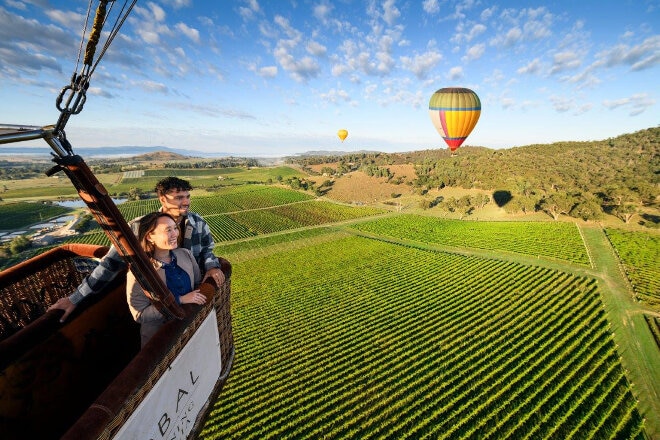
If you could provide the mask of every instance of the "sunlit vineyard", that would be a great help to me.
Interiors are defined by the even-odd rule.
[[[240,186],[244,184],[251,184],[258,183],[262,184],[274,182],[279,180],[284,181],[294,176],[305,177],[301,172],[288,166],[276,166],[272,167],[254,167],[202,168],[193,168],[161,169],[145,170],[144,177],[140,179],[127,179],[122,183],[140,184],[144,180],[155,183],[164,177],[176,175],[175,176],[191,181],[195,188],[211,187]]]
[[[589,257],[577,226],[571,223],[557,222],[481,222],[440,219],[435,217],[405,215],[376,220],[352,226],[358,230],[379,235],[400,238],[454,247],[463,247],[512,252],[534,256],[547,257],[585,265],[590,265]]]
[[[622,261],[625,267],[626,274],[630,280],[637,295],[646,302],[656,306],[660,305],[660,235],[646,232],[634,232],[611,228],[606,230],[607,235]]]
[[[238,191],[237,189],[219,190],[216,195],[208,197],[197,197],[192,199],[191,208],[194,211],[204,216],[213,214],[253,209],[265,208],[302,201],[313,199],[313,196],[295,191],[275,187],[261,186],[248,186],[249,190]]]
[[[110,246],[110,241],[103,231],[98,231],[89,233],[68,238],[62,242],[63,244],[70,243],[93,244],[95,245]]]
[[[13,202],[11,203],[0,203],[0,215],[2,222],[0,229],[4,230],[8,230],[27,227],[29,225],[40,222],[68,213],[72,209],[48,203],[30,202]]]
[[[307,247],[233,263],[232,309],[238,357],[230,377],[205,424],[201,439],[332,438],[562,438],[644,438],[642,419],[619,360],[595,280],[548,269],[509,262],[425,250],[355,236],[343,237],[328,243],[311,242]],[[239,244],[224,249],[240,253]],[[258,245],[246,241],[246,245],[257,251]],[[264,247],[268,242],[255,240]]]
[[[298,222],[302,225],[312,225],[326,223],[343,221],[363,217],[384,213],[385,211],[381,209],[369,207],[357,207],[342,205],[321,201],[314,201],[309,203],[282,206],[273,208],[273,212],[279,215],[284,216]]]
[[[140,217],[159,209],[161,205],[158,199],[154,198],[150,199],[133,201],[126,202],[119,205],[118,204],[118,208],[124,218],[129,221],[137,217]]]
[[[353,207],[326,202],[312,201],[290,204],[266,209],[250,210],[215,216],[205,216],[213,235],[214,239],[218,242],[236,240],[252,236],[273,233],[308,226],[313,226],[365,217],[385,212],[379,209],[358,207]]]

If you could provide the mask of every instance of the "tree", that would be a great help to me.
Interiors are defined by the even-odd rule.
[[[133,187],[129,189],[127,197],[129,201],[131,201],[140,200],[142,196],[142,192],[141,188]]]
[[[624,203],[614,207],[612,211],[615,215],[627,224],[628,224],[631,219],[634,215],[639,213],[639,208],[636,204],[632,203]]]
[[[536,211],[536,208],[538,203],[538,199],[531,195],[524,195],[520,196],[513,197],[513,201],[517,204],[522,212],[526,214]]]
[[[562,191],[558,191],[548,195],[541,200],[540,204],[542,210],[550,215],[555,220],[557,220],[561,214],[568,215],[575,205],[575,200],[569,193]]]
[[[465,195],[458,199],[456,205],[456,209],[460,215],[460,219],[463,219],[463,217],[471,214],[474,210],[473,202],[471,197],[469,195]]]
[[[487,204],[490,202],[490,197],[487,195],[480,193],[479,193],[475,196],[474,200],[474,204],[480,208],[482,208]]]
[[[596,198],[592,196],[590,197],[583,198],[577,202],[577,203],[571,211],[572,216],[581,218],[586,221],[591,220],[600,220],[603,216],[603,211],[600,203],[596,199]]]
[[[27,236],[21,235],[11,240],[9,246],[9,250],[12,255],[17,255],[31,246],[31,240]]]

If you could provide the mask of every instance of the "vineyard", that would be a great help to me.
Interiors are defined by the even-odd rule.
[[[19,228],[24,228],[29,225],[47,220],[70,212],[71,209],[47,203],[31,202],[17,202],[15,203],[0,203],[0,216],[2,219],[2,224],[1,229],[8,230]]]
[[[231,438],[563,438],[644,438],[643,421],[620,363],[595,280],[528,265],[419,249],[355,236],[343,236],[329,243],[317,243],[318,232],[305,247],[234,262],[232,309],[238,361],[201,434],[200,439]],[[255,251],[267,246],[280,246],[285,240],[266,238],[244,243]],[[224,246],[224,251],[242,252],[240,244]]]
[[[215,253],[232,261],[232,314],[237,356],[232,373],[204,426],[200,439],[233,438],[430,438],[552,439],[617,438],[648,439],[649,422],[639,412],[656,406],[638,403],[631,390],[641,390],[640,379],[624,371],[603,301],[598,279],[581,274],[596,271],[578,226],[562,222],[472,222],[393,213],[370,207],[357,207],[321,201],[305,193],[263,185],[244,185],[217,189],[210,196],[195,194],[190,209],[205,216],[216,242]],[[658,301],[658,236],[609,229],[606,234],[618,253],[638,294]],[[129,220],[160,208],[157,198],[119,204],[122,215]],[[67,241],[108,245],[109,241],[99,228]],[[658,345],[660,341],[659,319],[644,315]],[[554,261],[551,265],[535,265],[539,258]],[[479,257],[458,250],[480,249]],[[554,267],[579,269],[568,272]],[[656,415],[651,426],[659,426]]]
[[[623,263],[628,277],[633,285],[635,292],[643,300],[651,305],[660,306],[660,235],[641,232],[633,232],[610,228],[606,230],[607,235]]]
[[[248,168],[244,167],[226,168],[182,168],[172,169],[146,170],[143,177],[123,179],[117,187],[127,189],[134,185],[151,191],[160,179],[174,175],[193,182],[195,188],[228,187],[254,183],[269,183],[278,180],[286,181],[286,179],[293,177],[304,177],[301,173],[288,166],[280,166],[276,167],[266,167]]]
[[[401,238],[453,247],[464,247],[511,252],[537,257],[541,256],[588,266],[590,261],[578,228],[573,223],[553,222],[479,222],[441,219],[432,217],[406,215],[379,219],[371,222],[357,224],[353,227],[360,231],[387,237]]]
[[[310,195],[290,190],[274,187],[252,185],[243,187],[223,189],[212,196],[194,197],[191,201],[191,210],[203,216],[207,222],[216,243],[238,240],[260,235],[300,228],[338,222],[379,214],[387,211],[368,207],[354,207],[316,200]],[[125,219],[129,220],[159,209],[160,205],[157,199],[149,199],[123,203],[118,207]],[[65,242],[75,242],[108,245],[110,241],[96,228],[91,233],[69,239]]]

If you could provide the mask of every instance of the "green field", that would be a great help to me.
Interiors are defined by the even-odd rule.
[[[624,264],[626,275],[630,280],[637,295],[644,301],[653,305],[660,306],[660,236],[656,234],[626,231],[610,228],[605,231],[609,239]]]
[[[28,227],[30,225],[41,222],[69,213],[71,209],[48,203],[34,202],[0,202],[0,216],[2,219],[0,230],[10,230]]]
[[[465,247],[518,253],[533,256],[557,259],[588,266],[590,261],[578,229],[573,223],[549,222],[483,222],[440,219],[432,217],[406,215],[386,218],[353,226],[357,230],[382,236],[408,239],[423,242],[461,248]]]
[[[324,244],[318,236],[305,238],[309,246],[295,249],[285,240],[245,242],[256,254],[251,260],[238,244],[225,248],[243,256],[234,266],[232,290],[237,363],[207,422],[200,438],[601,438],[643,438],[643,422],[617,353],[596,280],[550,269],[422,249],[367,238],[344,235]],[[279,252],[259,257],[265,246],[278,246]]]
[[[143,177],[137,178],[123,178],[120,183],[111,186],[107,189],[112,192],[128,191],[132,187],[138,187],[151,194],[157,182],[164,177],[176,176],[190,181],[195,188],[206,188],[240,186],[247,184],[276,182],[279,178],[284,181],[295,176],[302,177],[303,174],[290,167],[282,166],[281,167],[235,168],[169,169],[146,170]]]
[[[319,200],[307,194],[278,187],[253,184],[220,188],[193,198],[192,210],[204,214],[217,244],[215,252],[232,261],[232,309],[237,355],[232,373],[205,424],[201,439],[232,438],[564,438],[658,438],[660,434],[659,370],[660,353],[647,322],[656,323],[648,302],[633,300],[639,286],[657,286],[658,235],[600,229],[562,222],[471,222],[395,213],[369,207],[355,207]],[[157,209],[157,199],[123,203],[119,208],[127,220]],[[108,238],[98,229],[70,241],[108,245]]]

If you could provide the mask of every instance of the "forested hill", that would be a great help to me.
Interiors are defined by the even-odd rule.
[[[660,193],[660,128],[656,127],[600,141],[580,142],[561,142],[543,145],[534,145],[497,150],[480,147],[460,147],[453,158],[448,149],[428,150],[397,154],[382,153],[300,158],[294,160],[304,166],[316,163],[337,163],[340,171],[378,167],[385,171],[377,175],[388,175],[386,168],[392,164],[412,163],[416,165],[417,175],[415,186],[431,188],[449,186],[483,189],[510,193],[511,203],[508,208],[521,210],[542,208],[542,204],[559,204],[558,212],[590,219],[598,218],[599,212],[610,211],[624,219],[643,207],[657,204]]]

